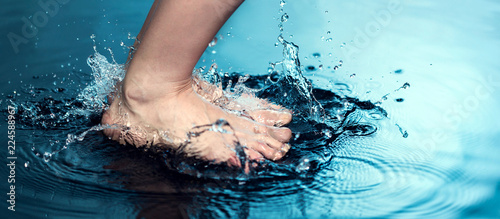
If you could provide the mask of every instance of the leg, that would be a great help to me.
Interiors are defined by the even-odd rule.
[[[207,101],[193,90],[192,70],[205,49],[220,28],[241,3],[241,0],[212,0],[208,1],[192,0],[156,0],[138,37],[141,42],[128,66],[127,73],[118,92],[108,111],[103,114],[102,124],[120,124],[131,128],[127,131],[105,129],[105,134],[116,140],[138,146],[162,145],[177,150],[182,144],[186,154],[210,161],[223,162],[238,165],[238,160],[232,144],[238,139],[245,147],[245,151],[249,158],[255,160],[264,158],[276,160],[282,157],[290,147],[285,143],[291,138],[291,131],[286,128],[273,127],[272,125],[289,123],[291,119],[291,113],[280,111],[255,111],[252,116],[261,123],[230,113]],[[193,131],[193,127],[213,123],[221,118],[231,125],[231,135],[214,132],[208,132],[188,141],[186,133]]]
[[[141,43],[134,55],[134,59],[130,61],[129,71],[125,79],[124,87],[124,91],[139,99],[143,96],[154,98],[149,94],[135,92],[139,86],[144,85],[155,87],[157,91],[162,90],[165,92],[155,92],[154,96],[164,95],[171,92],[175,92],[175,88],[165,85],[171,83],[178,85],[181,81],[189,85],[191,80],[191,75],[193,68],[207,46],[220,28],[242,1],[240,0],[213,0],[209,1],[191,0],[175,1],[177,0],[163,0],[155,2],[156,6],[155,10],[151,16],[150,21],[146,23],[147,27],[143,31]]]

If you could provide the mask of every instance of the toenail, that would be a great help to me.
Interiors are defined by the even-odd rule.
[[[284,153],[288,152],[291,147],[289,144],[283,144],[280,151]]]
[[[279,152],[275,153],[275,155],[272,160],[275,161],[283,157],[283,156],[282,152]]]

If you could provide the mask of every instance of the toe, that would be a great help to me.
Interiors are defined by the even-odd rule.
[[[261,134],[257,136],[258,141],[261,142],[268,144],[266,145],[277,151],[279,151],[284,147],[284,143],[283,143],[268,135],[262,134]]]
[[[279,141],[284,143],[289,142],[292,136],[292,131],[288,128],[268,128],[271,130],[268,132],[270,136]]]
[[[290,144],[285,144],[266,134],[260,134],[256,136],[256,141],[248,143],[247,146],[250,151],[249,158],[253,160],[257,160],[252,157],[258,158],[262,158],[257,155],[250,152],[253,152],[257,152],[261,155],[268,159],[277,160],[283,157],[287,153],[290,148]]]
[[[254,133],[259,134],[264,134],[268,135],[277,140],[281,142],[288,142],[293,134],[289,128],[281,127],[274,127],[257,123],[252,121],[247,122],[249,123],[241,124],[244,125],[239,128],[243,129],[250,130]]]
[[[256,141],[257,142],[252,142],[247,145],[250,149],[260,153],[261,154],[266,158],[272,160],[276,160],[280,159],[283,155],[284,154],[280,151],[274,149],[268,145],[262,142]]]
[[[262,154],[252,149],[246,149],[245,152],[248,158],[248,159],[256,161],[259,161],[263,159],[264,158]]]
[[[229,166],[240,167],[241,167],[241,163],[240,163],[238,158],[235,156],[230,157],[227,161],[227,163]]]
[[[286,112],[290,114],[293,113],[290,110],[280,105],[274,104],[275,103],[270,103],[269,106],[271,108],[279,111]]]
[[[256,121],[263,124],[271,126],[282,126],[288,124],[292,120],[292,116],[289,112],[285,111],[267,110],[257,110],[249,113],[250,116]]]

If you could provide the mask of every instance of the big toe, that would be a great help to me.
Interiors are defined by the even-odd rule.
[[[292,131],[288,128],[280,127],[281,128],[275,127],[269,127],[268,130],[268,134],[273,138],[279,141],[285,143],[290,141],[292,135]]]
[[[282,126],[287,124],[291,122],[292,118],[292,114],[288,111],[266,110],[257,110],[249,113],[250,116],[256,121],[263,124],[270,126]]]

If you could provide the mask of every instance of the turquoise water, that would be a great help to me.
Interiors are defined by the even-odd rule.
[[[247,86],[264,89],[257,94],[295,109],[296,115],[290,127],[294,131],[293,148],[283,160],[255,169],[249,176],[219,167],[193,168],[191,163],[172,158],[170,154],[156,154],[118,145],[95,131],[85,132],[99,123],[100,116],[94,109],[89,95],[79,96],[92,83],[96,72],[119,73],[119,65],[114,65],[108,48],[112,49],[116,63],[123,63],[134,36],[138,31],[152,2],[67,2],[25,43],[19,44],[17,53],[7,37],[1,39],[2,54],[1,106],[3,121],[0,125],[2,142],[8,143],[8,105],[16,105],[16,213],[6,210],[10,203],[3,202],[1,215],[6,218],[81,217],[85,218],[174,217],[212,218],[225,217],[258,218],[276,217],[309,218],[359,217],[438,218],[500,218],[500,149],[498,145],[500,126],[495,113],[499,107],[499,22],[500,3],[488,0],[455,2],[449,1],[288,1],[281,11],[279,1],[252,0],[246,2],[217,35],[217,44],[207,50],[196,67],[211,66],[215,61],[224,82],[249,73]],[[22,16],[29,17],[42,9],[35,2],[9,1],[2,10],[2,35],[7,36],[11,32],[24,37]],[[103,58],[94,52],[94,39],[97,51],[108,59],[97,63],[101,70],[92,70],[87,64],[88,57]],[[286,77],[300,72],[313,84],[313,90],[299,90],[300,76]],[[2,164],[1,190],[8,193],[8,166]],[[311,115],[309,108],[318,106],[319,101],[326,115]],[[296,67],[292,43],[299,46],[300,68]],[[284,45],[278,39],[280,21],[285,12],[288,16],[282,24]],[[318,102],[302,98],[306,91],[313,93]],[[9,163],[6,145],[0,154],[5,163]],[[268,76],[277,83],[269,83]]]

